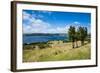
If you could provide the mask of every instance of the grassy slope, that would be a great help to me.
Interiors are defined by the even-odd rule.
[[[90,44],[87,44],[78,48],[73,49],[71,46],[71,43],[62,43],[64,44],[60,43],[62,44],[59,43],[59,45],[57,44],[53,45],[53,47],[51,48],[40,49],[32,50],[24,50],[23,53],[23,62],[32,62],[47,61],[56,61],[60,60],[58,61],[65,60],[79,60],[86,59],[90,59],[90,54],[91,56],[90,51]]]

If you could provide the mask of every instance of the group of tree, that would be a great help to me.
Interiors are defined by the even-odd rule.
[[[70,26],[69,30],[68,31],[69,40],[72,42],[72,48],[78,47],[78,41],[82,42],[81,43],[81,46],[84,45],[84,42],[88,36],[88,32],[87,27],[81,27],[81,26],[76,29],[75,26]],[[76,43],[76,47],[75,45]]]

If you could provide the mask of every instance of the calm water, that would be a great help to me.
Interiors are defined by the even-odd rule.
[[[50,35],[46,36],[40,35],[42,36],[37,35],[33,36],[35,35],[26,36],[28,35],[23,35],[23,43],[31,43],[40,42],[44,42],[56,40],[67,40],[67,35]]]

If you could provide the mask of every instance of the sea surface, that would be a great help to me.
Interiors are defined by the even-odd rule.
[[[54,35],[23,35],[23,41],[24,45],[26,42],[27,44],[32,43],[41,42],[45,42],[57,40],[64,40],[62,41],[67,40],[67,34],[65,35],[66,34],[62,35],[58,35],[52,34]]]

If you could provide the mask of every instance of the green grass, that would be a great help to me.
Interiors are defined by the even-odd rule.
[[[31,49],[27,50],[29,49],[24,49],[23,52],[23,62],[34,62],[49,61],[55,61],[70,60],[79,60],[90,59],[91,57],[91,52],[90,54],[91,50],[90,48],[91,48],[89,43],[85,45],[78,48],[72,48],[71,43],[62,43],[64,44],[60,43],[62,44],[56,44],[52,47],[48,47],[44,49]]]

